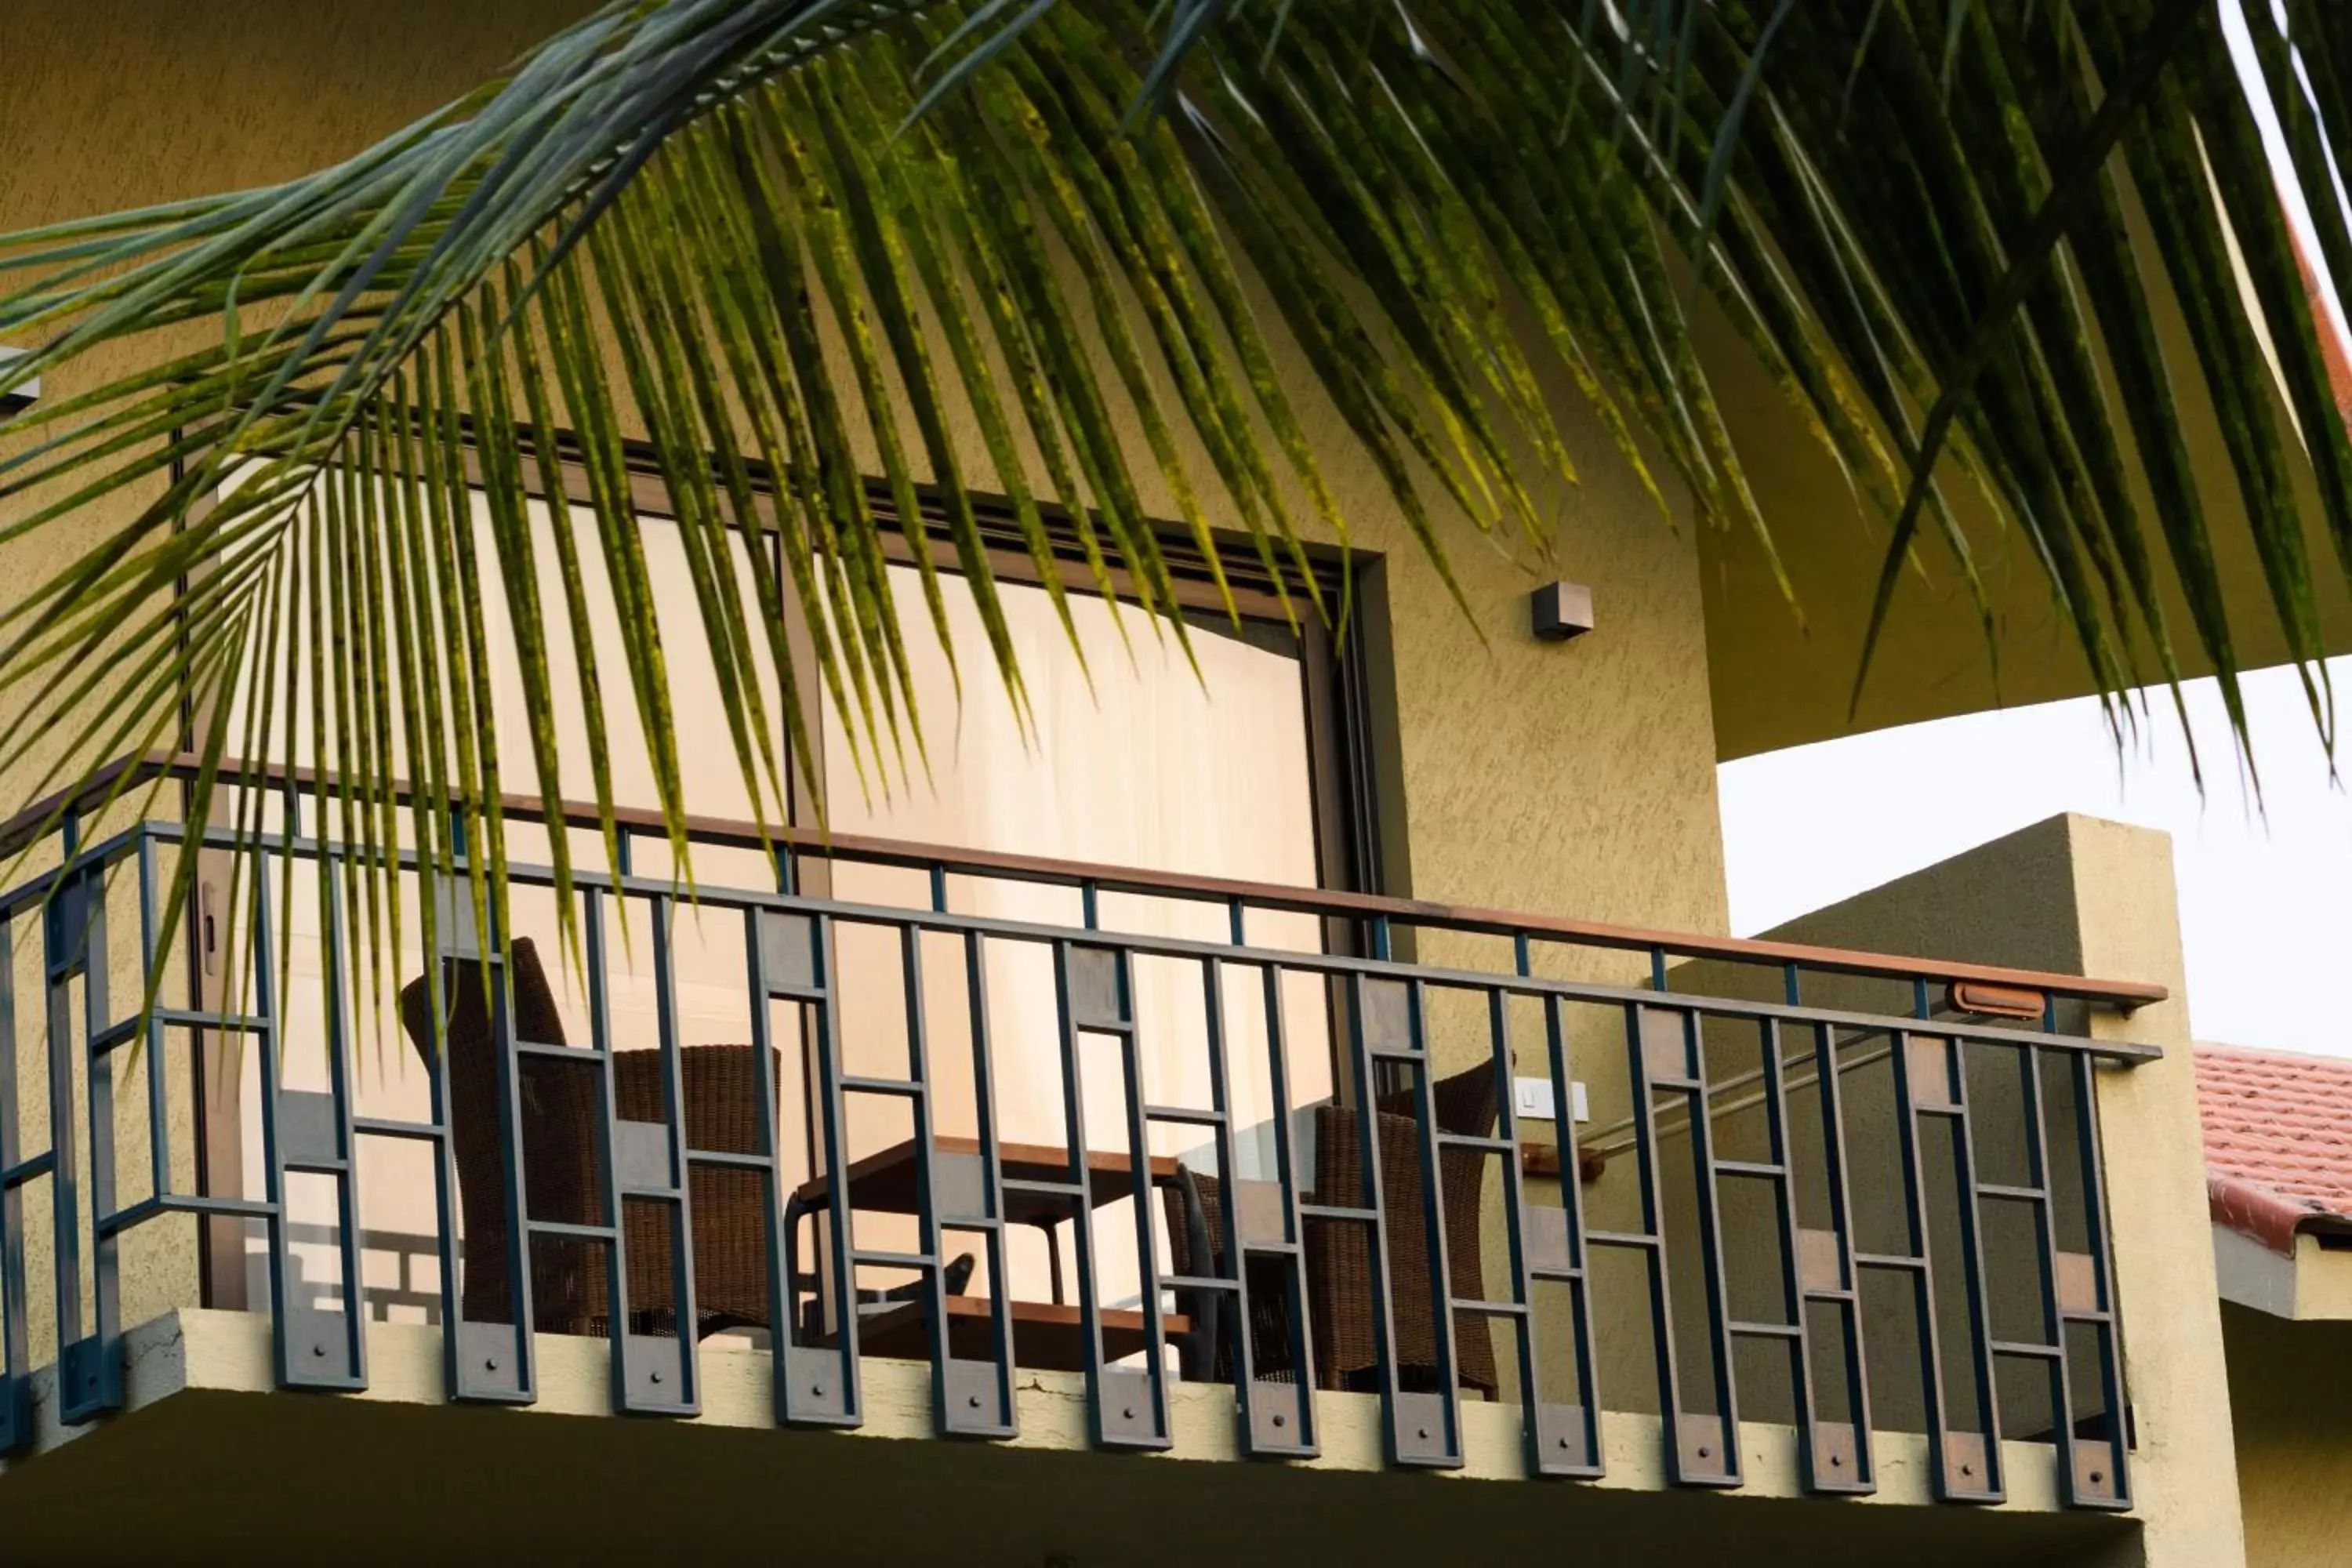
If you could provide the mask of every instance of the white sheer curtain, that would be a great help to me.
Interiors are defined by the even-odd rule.
[[[965,689],[960,704],[913,568],[893,567],[891,576],[925,723],[929,778],[908,747],[910,778],[863,792],[839,713],[827,712],[824,741],[829,822],[835,831],[1161,871],[1312,887],[1318,863],[1304,680],[1297,658],[1203,626],[1192,629],[1192,666],[1168,629],[1127,608],[1125,647],[1108,606],[1091,594],[1072,593],[1069,606],[1087,660],[1082,667],[1045,590],[1013,584],[999,587],[1036,723],[1024,735],[1000,682],[968,583],[950,575],[941,584]],[[1037,944],[988,943],[989,1052],[1002,1139],[1066,1149],[1059,1024],[1048,950]],[[1202,965],[1147,957],[1135,964],[1133,1005],[1146,1101],[1206,1109],[1211,1081]],[[1271,1176],[1266,1135],[1274,1114],[1262,971],[1228,965],[1223,973],[1229,1086],[1243,1176]],[[951,1132],[973,1121],[961,952],[935,942],[923,953],[935,1123]],[[1331,1074],[1323,988],[1306,976],[1284,984],[1285,1058],[1292,1108],[1328,1097]],[[845,985],[844,1036],[852,1071],[888,1072],[903,1058],[904,1023],[895,983]],[[960,912],[1066,927],[1080,920],[1079,896],[1069,888],[974,879],[953,883],[950,906]],[[1107,930],[1228,942],[1231,916],[1223,904],[1105,895],[1099,915]],[[1125,1087],[1114,1045],[1089,1037],[1081,1047],[1085,1142],[1095,1152],[1128,1151]],[[1131,1295],[1133,1212],[1118,1205],[1097,1216],[1106,1297]],[[853,901],[912,902],[928,897],[904,872],[845,865],[835,872],[835,896]],[[1245,934],[1254,946],[1318,951],[1321,924],[1314,916],[1254,913]],[[1150,1149],[1212,1169],[1199,1128],[1158,1125]],[[840,956],[853,969],[898,960],[851,932]],[[1034,1251],[1014,1268],[1018,1293],[1037,1292]],[[879,1128],[852,1142],[860,1154],[888,1142]]]

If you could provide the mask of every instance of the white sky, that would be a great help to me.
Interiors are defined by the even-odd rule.
[[[2352,1057],[2352,1026],[2330,983],[2352,949],[2352,800],[2331,776],[2299,680],[2291,670],[2261,671],[2244,682],[2263,793],[2259,807],[2241,777],[2215,684],[2193,682],[2186,692],[2208,784],[2200,797],[2168,695],[2155,692],[2140,731],[2120,752],[2092,699],[1987,713],[1840,740],[1726,764],[1719,774],[1734,931],[1748,935],[2065,810],[2162,828],[2173,836],[2192,1026],[2200,1039]],[[2274,113],[2260,87],[2240,6],[2225,2],[2218,9],[2273,162],[2287,163]],[[2295,180],[2280,182],[2291,221],[2308,237],[2309,217]],[[2333,680],[2352,689],[2352,658],[2330,662]],[[2321,284],[2340,323],[2343,309],[2323,271]]]
[[[2331,779],[2300,684],[2291,671],[2273,668],[2243,680],[2263,795],[2259,811],[2240,779],[2217,687],[2209,679],[2184,688],[2208,782],[2202,797],[2192,781],[2179,722],[2161,693],[2133,740],[2119,752],[2093,699],[1982,713],[1829,742],[1727,763],[1719,773],[1733,931],[1748,935],[2066,810],[2163,829],[2173,836],[2192,1027],[2200,1039],[2352,1056],[2352,1024],[2331,981],[2352,952],[2352,799]],[[2352,689],[2352,658],[2330,661],[2334,679]]]

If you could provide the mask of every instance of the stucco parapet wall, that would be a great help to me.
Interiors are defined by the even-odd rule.
[[[68,1428],[58,1422],[53,1366],[34,1374],[36,1444],[29,1457],[0,1467],[0,1474],[38,1466],[43,1456],[189,1394],[240,1394],[304,1405],[320,1399],[412,1405],[445,1405],[441,1331],[423,1325],[371,1323],[367,1331],[368,1390],[345,1395],[279,1392],[274,1384],[268,1317],[261,1314],[184,1308],[126,1333],[125,1410],[105,1421]],[[584,1338],[541,1335],[535,1341],[540,1394],[537,1404],[495,1414],[518,1420],[548,1415],[614,1419],[608,1346]],[[771,1357],[766,1351],[705,1346],[700,1354],[704,1414],[674,1424],[698,1428],[774,1430]],[[929,1368],[923,1363],[867,1358],[859,1364],[866,1425],[824,1436],[841,1439],[933,1439]],[[1024,1369],[1016,1387],[1020,1436],[1003,1447],[1047,1451],[1090,1448],[1084,1376]],[[1323,1392],[1316,1397],[1324,1453],[1288,1468],[1329,1471],[1386,1471],[1379,1400],[1376,1395]],[[1139,1462],[1241,1461],[1230,1394],[1214,1384],[1170,1384],[1173,1447]],[[1658,1420],[1639,1413],[1604,1412],[1601,1427],[1608,1473],[1598,1480],[1539,1485],[1617,1491],[1658,1491],[1667,1489]],[[1518,1406],[1468,1401],[1463,1406],[1465,1468],[1436,1476],[1488,1481],[1527,1479]],[[1818,1500],[1822,1508],[1935,1506],[1929,1451],[1923,1435],[1876,1431],[1880,1488],[1868,1497]],[[1729,1498],[1800,1499],[1798,1433],[1783,1425],[1742,1422],[1740,1431],[1748,1484]],[[2044,1444],[2008,1441],[2002,1446],[2009,1500],[1974,1512],[2044,1513],[2060,1510],[2055,1451]]]

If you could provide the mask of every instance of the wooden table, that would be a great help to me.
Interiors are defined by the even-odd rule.
[[[1040,1369],[1083,1370],[1087,1355],[1080,1309],[1066,1301],[1057,1230],[1072,1215],[1079,1183],[1066,1147],[1004,1142],[997,1147],[1004,1222],[1032,1226],[1045,1234],[1050,1269],[1051,1301],[1013,1300],[1010,1304],[1017,1363]],[[853,1211],[917,1215],[922,1211],[917,1142],[909,1139],[850,1163],[845,1174],[848,1205]],[[932,1140],[931,1173],[937,1217],[943,1226],[983,1217],[987,1210],[981,1145],[976,1139],[941,1134]],[[924,1304],[918,1300],[860,1317],[860,1350],[879,1355],[927,1357],[929,1350]],[[981,1296],[947,1297],[951,1353],[990,1360],[993,1353],[991,1302]],[[1090,1207],[1099,1208],[1134,1195],[1134,1163],[1125,1152],[1087,1151],[1084,1162],[1084,1193]],[[1104,1310],[1101,1315],[1106,1360],[1115,1361],[1146,1348],[1145,1318],[1139,1310]],[[786,1224],[825,1207],[832,1198],[832,1176],[824,1173],[804,1183],[792,1196]],[[1179,1162],[1171,1156],[1150,1156],[1147,1169],[1154,1188],[1176,1182]],[[1190,1331],[1183,1314],[1163,1314],[1163,1328],[1171,1334]]]
[[[1081,1308],[1072,1304],[1016,1300],[1009,1303],[1015,1364],[1033,1370],[1084,1371],[1087,1363]],[[929,1359],[930,1349],[925,1303],[914,1300],[859,1318],[858,1343],[862,1353],[919,1360]],[[995,1359],[991,1300],[978,1296],[946,1297],[950,1355],[963,1360],[992,1361]],[[1115,1362],[1149,1348],[1145,1314],[1135,1310],[1104,1310],[1100,1314],[1106,1363]],[[1163,1332],[1171,1336],[1187,1333],[1192,1325],[1184,1313],[1162,1313]]]
[[[852,1210],[913,1215],[920,1213],[916,1141],[909,1139],[851,1163],[847,1169],[847,1189]],[[976,1139],[940,1134],[932,1139],[932,1178],[941,1223],[980,1219],[985,1215],[981,1146]],[[1005,1142],[998,1145],[1001,1177],[1005,1184],[1055,1184],[1076,1186],[1068,1150],[1054,1146]],[[1127,1152],[1090,1150],[1086,1156],[1086,1189],[1090,1206],[1098,1208],[1133,1194],[1133,1163]],[[1008,1223],[1050,1227],[1070,1217],[1073,1194],[1042,1192],[1009,1184],[1000,1217]],[[793,1208],[803,1212],[823,1208],[831,1199],[831,1176],[821,1174],[803,1184],[793,1195]],[[1171,1156],[1152,1156],[1149,1162],[1150,1182],[1155,1187],[1175,1182],[1179,1163]]]

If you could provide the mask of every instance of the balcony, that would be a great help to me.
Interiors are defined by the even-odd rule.
[[[849,838],[697,822],[689,890],[658,820],[624,813],[611,865],[593,810],[504,803],[514,930],[478,941],[468,892],[404,847],[403,931],[352,880],[339,792],[296,774],[249,775],[261,843],[161,816],[115,826],[94,797],[26,816],[11,844],[48,862],[0,903],[0,1451],[27,1455],[215,1373],[225,1386],[692,1420],[1468,1474],[2110,1513],[2135,1506],[2097,1099],[2102,1078],[2158,1055],[2090,1025],[2164,995],[2158,987]],[[190,843],[207,857],[179,952],[157,952],[172,865]],[[547,850],[562,833],[575,865],[572,921],[560,919]],[[185,760],[153,758],[110,782],[171,788]],[[143,1024],[138,977],[167,977]]]

